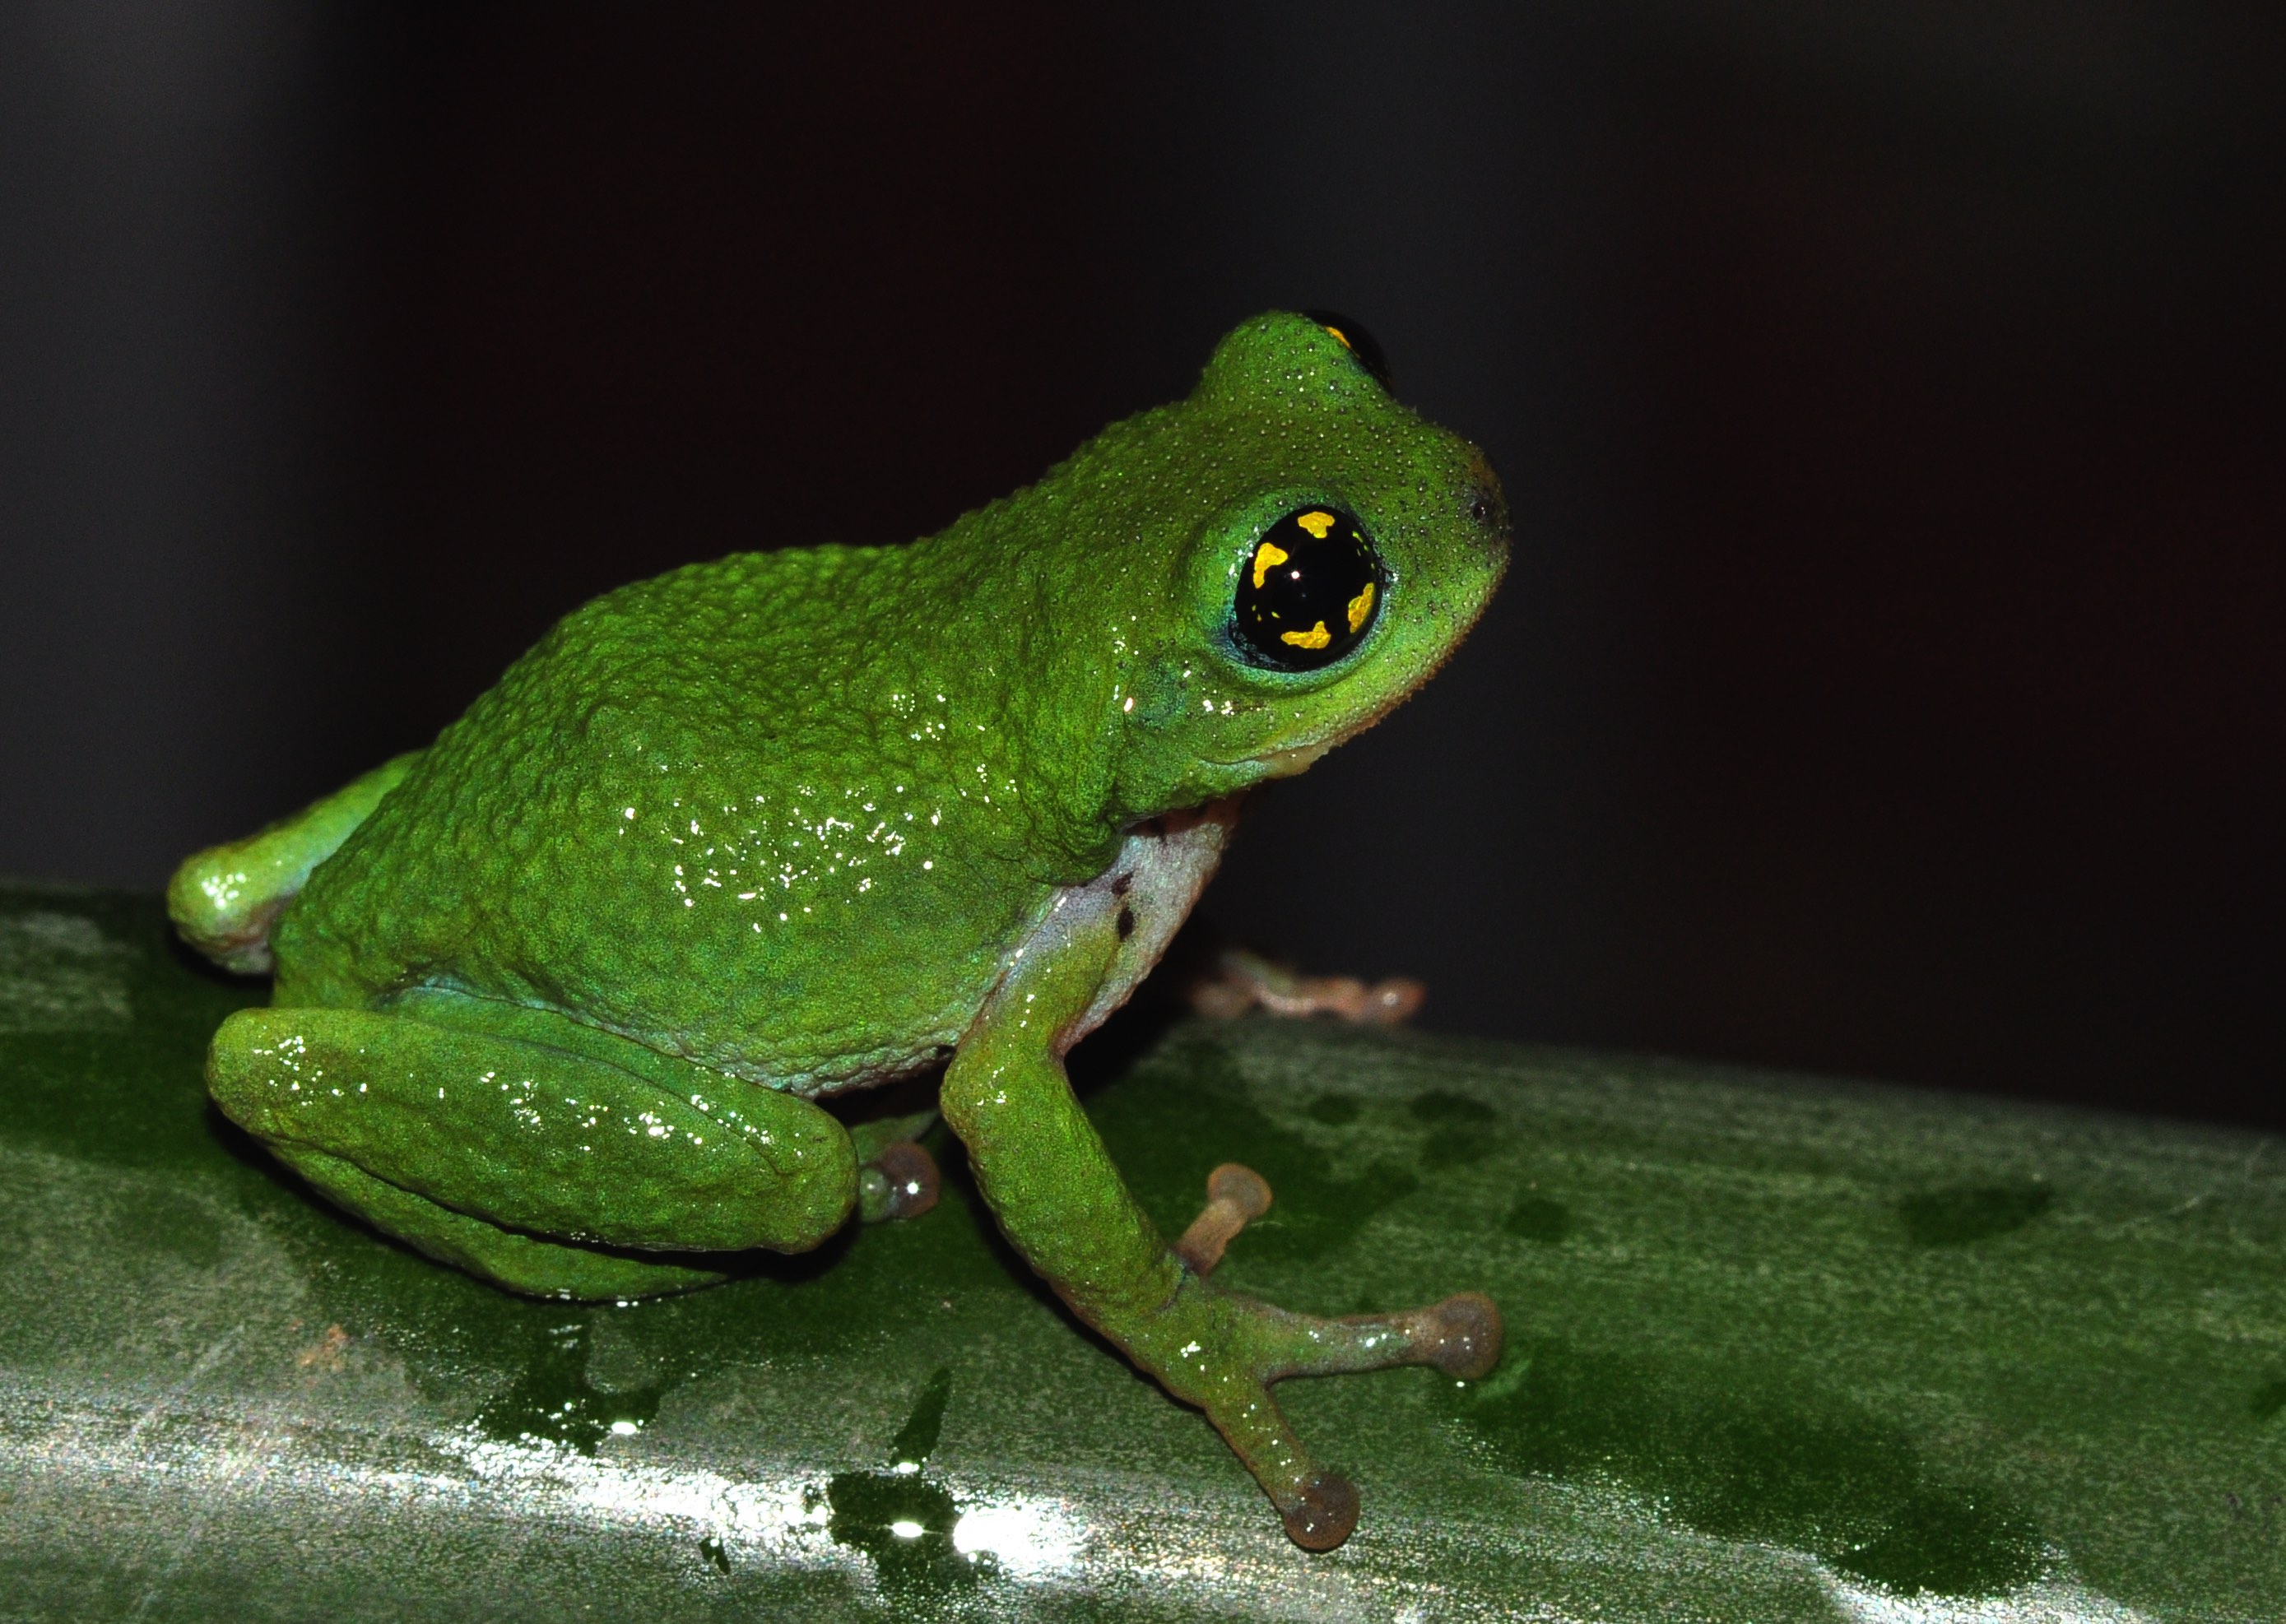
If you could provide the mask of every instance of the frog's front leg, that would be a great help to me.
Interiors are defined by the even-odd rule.
[[[217,1031],[209,1059],[209,1087],[222,1109],[334,1199],[422,1250],[518,1291],[591,1299],[645,1295],[709,1283],[723,1274],[674,1253],[808,1250],[843,1225],[857,1198],[857,1168],[849,1134],[824,1109],[795,1097],[741,1082],[554,1013],[444,992],[413,993],[385,1008],[277,1007],[237,1012]]]
[[[184,862],[169,882],[168,913],[186,942],[214,962],[240,974],[263,974],[273,968],[268,933],[280,916],[303,888],[313,869],[335,853],[414,767],[422,753],[415,752],[398,756],[297,813],[280,820],[251,836],[201,851]]]
[[[1122,899],[1108,891],[1069,894],[1048,926],[1029,942],[961,1045],[941,1090],[945,1118],[967,1147],[979,1185],[1010,1241],[1073,1309],[1177,1398],[1202,1408],[1269,1494],[1296,1542],[1319,1551],[1339,1546],[1354,1526],[1359,1503],[1352,1486],[1314,1463],[1279,1411],[1268,1386],[1284,1377],[1429,1363],[1455,1376],[1482,1376],[1497,1361],[1502,1334],[1498,1314],[1487,1299],[1470,1293],[1413,1313],[1329,1320],[1298,1315],[1218,1289],[1167,1242],[1136,1203],[1069,1088],[1061,1060],[1120,944]]]

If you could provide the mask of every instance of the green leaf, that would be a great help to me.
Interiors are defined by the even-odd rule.
[[[264,988],[207,973],[171,945],[153,898],[0,890],[0,1618],[1399,1618],[2274,1620],[2286,1615],[2286,1164],[2262,1136],[1864,1085],[1257,1019],[1220,1026],[1127,1017],[1078,1053],[1088,1106],[1147,1209],[1171,1232],[1188,1222],[1218,1163],[1245,1161],[1273,1183],[1273,1210],[1231,1246],[1220,1279],[1301,1311],[1358,1313],[1483,1289],[1504,1310],[1510,1353],[1486,1381],[1459,1385],[1419,1368],[1286,1385],[1296,1428],[1362,1490],[1360,1533],[1333,1555],[1300,1552],[1218,1438],[1076,1325],[997,1239],[942,1135],[946,1199],[923,1218],[865,1229],[713,1291],[598,1309],[513,1298],[421,1258],[327,1208],[207,1107],[200,1076],[206,1036]]]

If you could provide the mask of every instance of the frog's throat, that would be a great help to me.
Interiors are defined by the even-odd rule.
[[[1003,979],[1030,952],[1054,950],[1065,911],[1080,903],[1116,899],[1123,938],[1108,972],[1085,1012],[1060,1037],[1060,1052],[1068,1049],[1121,1007],[1159,960],[1220,862],[1238,817],[1241,798],[1233,796],[1143,821],[1129,830],[1115,858],[1102,873],[1084,884],[1060,888],[1033,928],[1003,962]]]

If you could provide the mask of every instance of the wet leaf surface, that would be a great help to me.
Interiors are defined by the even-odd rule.
[[[1205,1423],[1139,1380],[1063,1312],[990,1230],[950,1142],[940,1208],[684,1297],[600,1309],[511,1298],[422,1259],[324,1206],[209,1108],[199,1079],[206,1035],[263,989],[208,974],[171,948],[153,899],[19,887],[0,898],[0,1619],[803,1618],[1998,1620],[2286,1618],[2286,1159],[2260,1136],[1660,1062],[1249,1020],[1224,1027],[1124,1018],[1080,1051],[1084,1097],[1148,1211],[1171,1232],[1189,1221],[1216,1163],[1244,1161],[1273,1183],[1273,1209],[1232,1245],[1221,1279],[1301,1310],[1344,1313],[1485,1289],[1509,1317],[1509,1357],[1475,1384],[1412,1369],[1281,1389],[1298,1431],[1361,1486],[1360,1533],[1333,1556],[1300,1553]]]

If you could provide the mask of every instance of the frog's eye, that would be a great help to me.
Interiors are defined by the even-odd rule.
[[[1261,534],[1242,568],[1235,591],[1234,632],[1242,651],[1256,664],[1290,673],[1317,669],[1342,658],[1366,635],[1380,607],[1386,580],[1379,558],[1360,520],[1344,509],[1314,505],[1289,513]]]
[[[1383,350],[1362,324],[1335,311],[1312,309],[1300,312],[1315,322],[1352,352],[1365,369],[1387,390],[1391,389],[1391,374]]]

